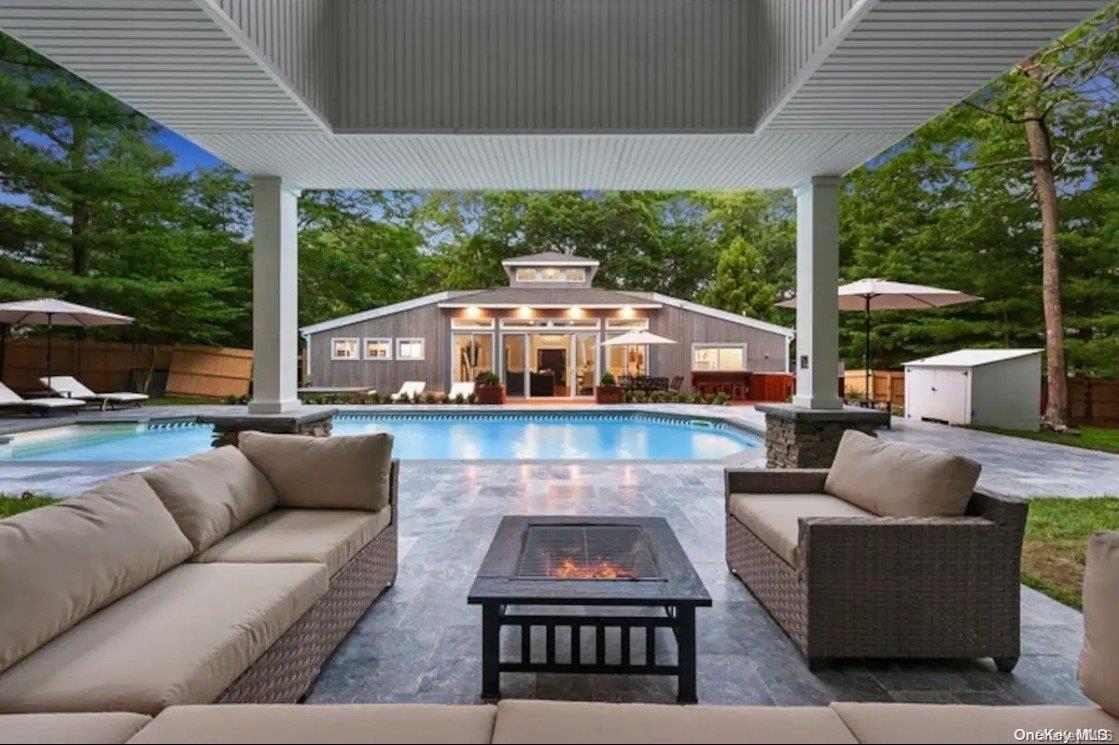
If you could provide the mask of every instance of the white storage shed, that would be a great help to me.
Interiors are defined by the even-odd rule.
[[[1041,370],[1041,349],[964,349],[905,363],[905,416],[957,425],[982,425],[1038,431],[1040,418]]]

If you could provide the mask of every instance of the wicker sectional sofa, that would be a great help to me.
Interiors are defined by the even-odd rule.
[[[381,704],[349,705],[224,705],[172,706],[153,717],[123,713],[0,715],[0,743],[34,742],[177,743],[298,743],[327,742],[410,743],[998,743],[1071,741],[1058,738],[1078,734],[1095,742],[1112,741],[1119,728],[1119,636],[1115,632],[1115,619],[1119,617],[1119,533],[1095,535],[1089,543],[1084,599],[1085,641],[1078,674],[1083,691],[1097,706],[997,706],[866,703],[834,703],[826,707],[690,706],[503,700],[496,705]]]
[[[396,580],[398,464],[391,459],[391,437],[317,439],[246,432],[239,448],[228,446],[106,482],[82,496],[0,521],[0,588],[0,712],[123,712],[153,716],[168,706],[217,702],[297,702],[314,680],[323,662],[373,601]]]
[[[779,623],[815,670],[835,658],[952,658],[991,657],[999,669],[1008,673],[1019,659],[1020,603],[1019,568],[1027,504],[975,488],[980,466],[966,458],[882,441],[855,431],[846,432],[831,469],[726,469],[726,559],[729,567]]]

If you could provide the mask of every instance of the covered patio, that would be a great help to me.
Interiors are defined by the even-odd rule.
[[[251,177],[253,186],[253,396],[247,407],[215,407],[211,414],[250,429],[264,421],[321,426],[332,410],[301,405],[298,395],[298,195],[303,189],[795,189],[797,204],[795,394],[790,404],[734,414],[765,426],[835,438],[846,426],[875,426],[877,414],[844,408],[838,389],[839,205],[843,176],[1104,4],[1100,1],[826,0],[822,2],[683,0],[511,3],[495,0],[307,0],[296,3],[243,0],[0,0],[0,28],[224,159]],[[727,569],[721,537],[725,516],[723,469],[719,464],[406,462],[399,478],[399,571],[391,590],[365,614],[327,663],[307,698],[308,702],[475,702],[478,697],[480,619],[464,602],[469,584],[503,513],[666,517],[715,602],[698,616],[699,701],[719,704],[814,705],[838,700],[970,704],[1085,704],[1074,677],[1083,624],[1079,613],[1025,588],[1022,592],[1022,658],[1013,675],[999,673],[989,660],[916,662],[847,660],[832,670],[813,672],[765,609]],[[676,691],[671,681],[591,675],[574,680],[525,673],[509,677],[507,697],[671,702]],[[885,437],[926,443],[937,435],[918,427]],[[994,477],[1013,475],[1019,463],[1008,461]],[[96,417],[119,422],[124,413]]]

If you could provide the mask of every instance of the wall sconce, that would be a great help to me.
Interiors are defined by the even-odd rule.
[[[532,308],[528,306],[519,306],[517,313],[518,318],[532,318],[533,314]]]
[[[568,309],[568,313],[569,317],[574,318],[583,318],[585,314],[582,308],[577,306],[575,306]]]
[[[467,306],[464,314],[466,318],[471,319],[477,319],[481,317],[481,310],[476,306]]]
[[[628,306],[624,306],[621,310],[619,314],[621,318],[626,319],[630,319],[634,318],[634,311],[632,307]]]

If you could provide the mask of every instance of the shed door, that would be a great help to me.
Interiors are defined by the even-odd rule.
[[[928,375],[925,379],[929,381],[929,389],[927,393],[927,400],[922,417],[952,424],[966,424],[970,423],[969,408],[969,388],[970,376],[969,371],[952,368],[934,368],[927,371]]]

